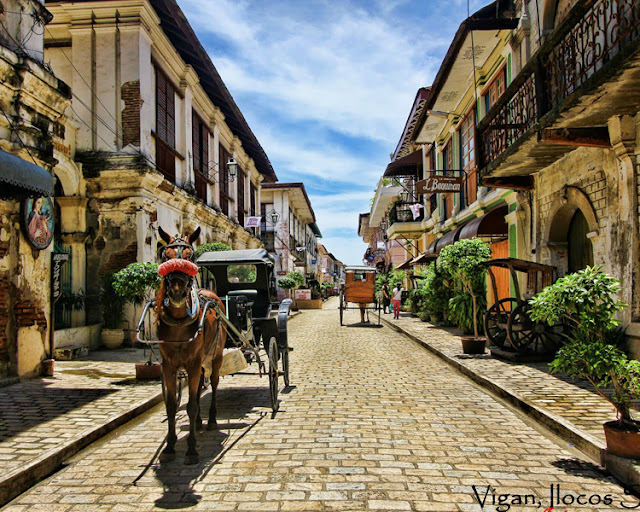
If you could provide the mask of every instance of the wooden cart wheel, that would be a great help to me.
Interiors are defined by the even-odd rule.
[[[530,319],[527,311],[529,307],[527,303],[522,303],[515,307],[509,316],[507,324],[507,336],[513,347],[521,353],[534,354],[549,354],[555,352],[562,343],[563,337],[563,330],[562,325],[556,326],[550,326],[543,322],[535,322]]]
[[[268,371],[270,392],[270,399],[272,411],[276,413],[279,407],[278,398],[278,377],[279,373],[278,368],[278,363],[279,355],[276,337],[272,337],[269,341],[268,352],[269,367]]]
[[[287,345],[282,353],[282,365],[284,381],[284,384],[287,388],[290,384],[289,365],[289,349]]]
[[[485,333],[490,343],[500,348],[511,347],[507,335],[507,326],[508,318],[511,312],[516,306],[518,301],[514,298],[504,298],[492,305],[487,311],[484,316],[484,327]]]

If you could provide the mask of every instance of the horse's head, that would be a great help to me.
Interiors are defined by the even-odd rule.
[[[159,256],[165,269],[171,269],[163,274],[164,282],[163,291],[171,306],[177,308],[184,307],[187,303],[189,295],[193,282],[193,277],[198,268],[192,263],[195,253],[193,244],[200,234],[200,226],[190,235],[177,235],[173,237],[167,234],[163,229],[159,227],[159,235],[167,244],[159,249]],[[172,265],[164,265],[166,262],[172,262]],[[174,265],[172,260],[176,260]]]

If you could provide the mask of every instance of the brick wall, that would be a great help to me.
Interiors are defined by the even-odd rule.
[[[4,273],[0,275],[0,360],[9,360],[9,334],[8,330],[9,326],[9,315],[10,307],[9,303],[10,289],[10,283],[9,274]]]
[[[30,301],[26,300],[17,302],[14,308],[16,319],[17,328],[32,326],[36,324],[38,325],[38,330],[42,333],[46,332],[48,326],[44,311]]]
[[[125,108],[122,110],[123,146],[130,144],[136,146],[140,146],[140,110],[143,102],[140,95],[140,82],[138,80],[125,83],[121,89],[121,97],[125,104]]]

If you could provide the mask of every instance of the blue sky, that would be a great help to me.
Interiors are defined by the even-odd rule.
[[[467,15],[467,0],[188,0],[179,3],[232,95],[267,154],[281,182],[304,182],[323,235],[322,244],[346,264],[360,264],[366,247],[357,234],[358,214],[368,211],[377,184],[398,142],[418,88],[431,84],[459,24]],[[470,0],[471,13],[490,2],[483,0]]]

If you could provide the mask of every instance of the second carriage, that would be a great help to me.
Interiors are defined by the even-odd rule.
[[[369,311],[377,311],[377,326],[381,326],[380,308],[376,298],[375,284],[377,272],[377,268],[366,266],[345,266],[345,282],[340,289],[339,302],[340,325],[343,325],[345,311],[351,309],[360,311],[362,323],[366,314],[368,323]],[[349,307],[349,303],[356,304]]]

